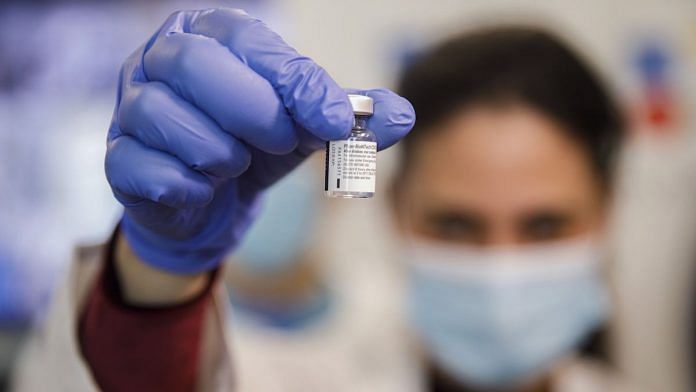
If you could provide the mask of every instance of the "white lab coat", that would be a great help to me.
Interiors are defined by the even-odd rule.
[[[422,391],[422,380],[416,357],[411,350],[406,333],[390,315],[375,316],[376,308],[364,312],[356,308],[336,311],[328,320],[298,335],[290,337],[240,321],[234,328],[228,325],[230,319],[225,292],[221,289],[215,292],[213,304],[206,320],[199,390],[206,391],[284,392],[345,391],[357,392],[364,391]],[[21,357],[14,375],[12,390],[19,392],[66,391],[77,392],[98,390],[89,369],[80,354],[77,335],[78,316],[101,263],[102,248],[95,247],[80,250],[65,284],[57,294],[47,319],[30,340]],[[614,375],[598,365],[579,360],[571,360],[559,370],[554,378],[556,392],[613,392],[638,390],[621,386]],[[234,334],[235,344],[230,343]]]

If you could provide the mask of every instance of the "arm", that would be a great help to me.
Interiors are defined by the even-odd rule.
[[[117,102],[107,139],[106,174],[113,193],[125,209],[118,236],[109,255],[103,275],[93,289],[81,320],[80,339],[83,355],[102,389],[123,389],[122,379],[137,381],[136,389],[167,390],[175,387],[192,388],[197,370],[202,317],[210,296],[211,276],[227,254],[237,245],[256,215],[263,191],[302,162],[312,152],[323,147],[326,141],[344,138],[350,131],[353,115],[347,95],[324,70],[307,57],[301,56],[263,23],[236,9],[175,12],[149,41],[126,60],[121,71]],[[377,136],[379,150],[390,146],[408,133],[415,118],[410,103],[386,89],[360,91],[375,100],[376,114],[367,122]]]
[[[106,249],[103,268],[96,280],[82,314],[79,325],[79,338],[82,355],[90,365],[95,381],[104,391],[145,390],[189,391],[195,389],[199,369],[200,343],[203,331],[204,315],[211,301],[211,288],[214,278],[211,274],[199,274],[188,276],[173,275],[150,267],[135,256],[122,236],[117,234]]]

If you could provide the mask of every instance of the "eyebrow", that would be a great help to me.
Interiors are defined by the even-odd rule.
[[[435,210],[427,212],[427,220],[431,222],[449,219],[463,221],[477,227],[484,227],[486,224],[486,219],[480,214],[468,209],[456,209],[458,208],[444,209],[440,208]]]

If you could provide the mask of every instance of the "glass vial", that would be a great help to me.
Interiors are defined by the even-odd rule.
[[[369,198],[373,196],[375,191],[377,144],[375,134],[366,127],[367,120],[374,112],[374,100],[368,96],[348,94],[354,113],[354,124],[348,139],[327,142],[325,168],[325,192],[327,196],[341,198]]]

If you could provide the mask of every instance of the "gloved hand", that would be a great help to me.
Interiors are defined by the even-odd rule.
[[[262,191],[290,171],[315,150],[323,147],[325,141],[346,138],[350,131],[353,117],[347,95],[323,69],[308,58],[300,55],[260,21],[239,10],[229,9],[201,10],[174,13],[153,37],[125,61],[121,71],[117,102],[109,133],[105,167],[108,180],[115,196],[125,207],[121,229],[132,249],[147,264],[176,273],[197,273],[216,267],[241,238],[254,218]],[[414,122],[413,107],[405,100],[386,89],[361,91],[375,100],[375,114],[367,124],[377,134],[379,150],[388,147],[407,134]]]

